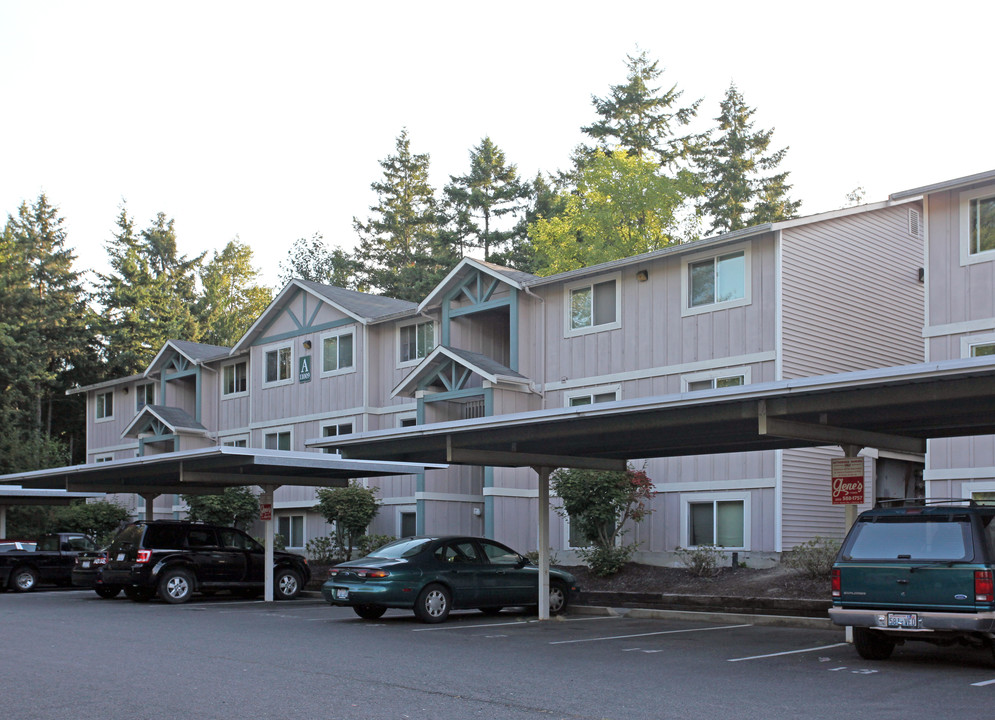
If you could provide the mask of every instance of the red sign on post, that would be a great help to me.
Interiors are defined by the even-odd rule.
[[[864,502],[864,458],[837,458],[831,460],[832,490],[832,504],[859,504]]]
[[[272,520],[272,503],[260,503],[260,521],[268,521]]]

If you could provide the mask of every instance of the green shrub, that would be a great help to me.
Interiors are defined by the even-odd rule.
[[[332,538],[328,536],[314,538],[306,542],[306,549],[309,560],[316,563],[327,564],[332,563],[340,557],[336,552],[336,546]]]
[[[795,546],[792,550],[783,555],[782,562],[788,567],[799,569],[806,575],[814,579],[830,578],[833,564],[841,545],[841,540],[818,536],[811,540]]]
[[[714,577],[718,572],[719,562],[723,554],[722,548],[709,545],[703,545],[692,548],[684,548],[678,547],[675,552],[681,564],[693,574],[699,577]]]
[[[533,550],[525,553],[525,556],[532,564],[539,565],[539,550]],[[558,564],[558,558],[553,548],[549,548],[549,562],[550,566]]]
[[[603,577],[614,575],[630,560],[638,544],[634,544],[604,547],[596,545],[578,550],[578,554],[587,564],[594,575]]]
[[[357,550],[361,558],[369,555],[376,550],[397,539],[393,536],[385,534],[374,534],[372,535],[364,535],[359,538],[357,542]]]

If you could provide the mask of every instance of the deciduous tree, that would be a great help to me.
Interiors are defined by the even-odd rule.
[[[351,481],[347,488],[320,488],[317,492],[319,501],[314,509],[322,515],[329,524],[334,524],[339,543],[346,550],[346,560],[351,559],[352,552],[357,540],[366,533],[366,529],[379,512],[380,502],[376,496],[377,488],[367,488],[357,481]]]
[[[309,238],[298,238],[288,251],[286,259],[280,262],[280,281],[283,286],[295,278],[351,289],[359,289],[357,274],[360,266],[354,257],[340,247],[329,248],[321,233],[316,232]]]

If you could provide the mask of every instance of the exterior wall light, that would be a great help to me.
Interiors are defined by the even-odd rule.
[[[644,282],[648,280],[648,271],[644,269],[637,271],[636,277],[639,282]]]

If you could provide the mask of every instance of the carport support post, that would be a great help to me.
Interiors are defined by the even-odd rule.
[[[847,504],[845,507],[845,530],[848,532],[855,522],[858,514],[858,504]],[[857,458],[863,447],[855,444],[841,444],[840,446],[847,458]]]
[[[270,511],[264,522],[264,602],[273,602],[274,598],[273,570],[274,562],[274,528],[272,512],[273,496],[276,486],[272,485],[264,485],[259,499],[260,505],[269,505]]]
[[[158,496],[158,494],[148,493],[141,495],[145,503],[145,520],[151,523],[154,519],[154,501]]]
[[[539,583],[538,616],[539,620],[549,620],[550,616],[549,603],[549,503],[549,480],[553,468],[547,467],[535,467],[539,477],[538,488],[538,543],[539,565]]]
[[[7,509],[7,505],[0,505],[0,539],[6,538],[6,529]]]

